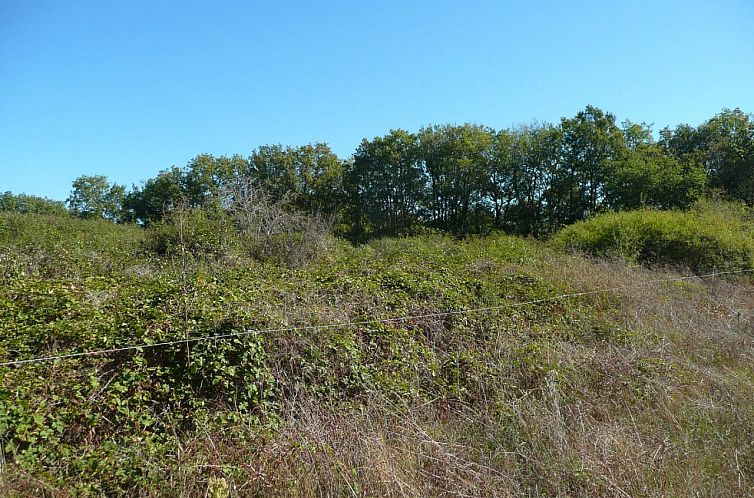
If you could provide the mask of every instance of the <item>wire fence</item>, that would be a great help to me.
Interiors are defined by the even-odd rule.
[[[294,326],[278,328],[251,329],[235,332],[194,337],[186,337],[175,340],[151,343],[143,343],[112,348],[43,356],[24,359],[0,362],[0,367],[10,367],[90,356],[98,356],[130,351],[141,351],[145,349],[165,347],[174,345],[230,339],[245,336],[299,331],[300,332],[383,324],[430,318],[436,318],[450,316],[494,311],[592,295],[614,292],[656,284],[668,283],[689,280],[698,280],[725,275],[752,273],[754,269],[736,270],[710,273],[701,275],[694,275],[650,280],[628,285],[564,294],[521,302],[508,303],[490,307],[482,307],[414,315],[409,315],[379,319],[314,325]]]

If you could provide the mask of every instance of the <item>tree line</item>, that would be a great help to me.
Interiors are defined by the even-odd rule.
[[[222,207],[224,194],[246,183],[263,190],[272,200],[286,204],[289,209],[332,217],[339,233],[356,240],[379,236],[405,235],[429,228],[459,235],[501,230],[524,235],[544,236],[562,227],[603,211],[641,208],[685,209],[703,196],[716,195],[754,205],[754,116],[738,109],[724,110],[697,127],[684,124],[661,130],[657,139],[645,123],[617,122],[615,115],[589,105],[572,118],[562,118],[558,124],[530,124],[499,130],[476,124],[427,126],[414,133],[398,129],[381,136],[363,140],[351,157],[342,160],[324,143],[292,147],[266,145],[256,148],[248,157],[199,155],[182,168],[173,167],[130,189],[109,182],[105,176],[83,176],[76,179],[65,207],[75,216],[146,225],[160,220],[171,207]],[[38,204],[25,210],[42,210],[42,199],[5,193],[0,199],[0,211]],[[63,205],[48,200],[47,211],[59,211]]]

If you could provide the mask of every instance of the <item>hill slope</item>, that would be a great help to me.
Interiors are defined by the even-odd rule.
[[[174,344],[0,368],[0,438],[4,454],[0,490],[4,495],[118,494],[174,496],[332,495],[632,495],[747,494],[754,485],[754,346],[753,327],[754,287],[750,278],[677,280],[679,275],[561,254],[530,240],[502,236],[456,241],[438,236],[379,240],[356,248],[331,239],[327,249],[307,265],[293,268],[252,259],[240,253],[159,257],[147,252],[149,234],[136,228],[50,217],[3,215],[0,219],[0,256],[4,263],[0,289],[0,361],[167,342]],[[563,297],[607,288],[613,291]],[[194,342],[198,337],[233,336]]]

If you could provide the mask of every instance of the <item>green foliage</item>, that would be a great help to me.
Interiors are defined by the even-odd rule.
[[[14,254],[19,249],[63,253],[65,269],[48,263],[30,274],[25,267],[9,268],[0,287],[0,356],[3,360],[169,342],[174,344],[0,369],[0,441],[7,462],[45,481],[80,494],[122,494],[134,489],[158,489],[166,477],[157,471],[165,461],[176,461],[176,448],[192,437],[219,430],[261,434],[275,429],[281,409],[292,399],[305,395],[327,406],[359,406],[375,396],[397,401],[441,399],[448,403],[471,402],[501,376],[486,345],[488,337],[536,322],[538,341],[546,344],[550,337],[583,337],[578,331],[585,321],[597,327],[597,318],[586,300],[554,313],[556,303],[521,306],[503,313],[454,314],[468,308],[501,306],[555,294],[559,289],[532,275],[501,270],[531,261],[540,249],[533,242],[504,235],[460,241],[436,235],[403,239],[383,239],[358,247],[337,243],[328,257],[314,258],[306,268],[293,269],[270,263],[216,264],[213,257],[227,227],[236,227],[223,211],[179,210],[146,230],[99,221],[4,213],[0,219],[0,255]],[[550,364],[524,348],[520,352],[521,390],[536,392],[552,376]],[[293,325],[315,326],[348,321],[356,326],[290,330]],[[422,319],[376,322],[401,315],[429,315]],[[143,254],[141,247],[158,243],[160,256]],[[184,342],[200,336],[224,336],[216,340]],[[182,245],[175,224],[185,230]],[[185,259],[178,248],[189,248]]]
[[[713,187],[721,188],[730,198],[743,201],[754,207],[754,116],[745,114],[739,109],[732,110],[726,109],[708,121],[699,128],[698,133],[702,143],[700,151],[710,176],[710,182]]]
[[[189,207],[188,195],[185,176],[185,172],[174,166],[169,170],[162,171],[154,178],[147,180],[141,188],[135,187],[127,194],[124,200],[124,211],[128,220],[145,225],[161,220],[165,213],[175,208],[182,207]]]
[[[72,191],[66,202],[71,213],[78,217],[87,219],[100,218],[112,221],[120,221],[124,199],[126,194],[124,187],[116,184],[110,184],[106,177],[101,175],[92,176],[82,175],[72,183]]]
[[[482,233],[489,227],[490,217],[485,206],[485,189],[487,181],[488,152],[493,141],[493,130],[483,126],[466,124],[461,126],[435,126],[423,128],[418,134],[418,138],[422,161],[426,168],[428,181],[428,202],[426,206],[428,213],[427,225],[455,234]]]
[[[141,257],[141,242],[144,232],[135,226],[117,226],[105,220],[83,220],[67,216],[21,214],[10,212],[0,212],[0,260],[4,262],[0,267],[0,279],[21,275],[46,276],[108,274],[148,263]]]
[[[219,208],[233,201],[233,196],[239,189],[250,185],[265,192],[273,202],[284,202],[296,209],[312,214],[336,215],[341,207],[342,200],[343,163],[326,144],[318,143],[293,148],[278,145],[258,147],[247,159],[239,155],[215,157],[209,154],[202,154],[194,158],[183,168],[174,167],[160,172],[156,177],[148,180],[140,187],[135,187],[126,196],[124,202],[124,216],[129,220],[145,225],[159,221],[174,209]]]
[[[271,196],[273,201],[285,200],[297,208],[313,213],[335,214],[342,199],[343,165],[341,161],[331,150],[327,144],[318,143],[295,147],[284,147],[280,145],[272,145],[262,146],[253,151],[249,159],[250,169],[247,176],[257,188],[261,188]]]
[[[146,250],[160,256],[177,256],[208,257],[226,255],[236,238],[236,230],[231,218],[224,211],[217,209],[196,209],[178,208],[171,211],[160,221],[150,224],[146,229],[144,240],[144,246]]]
[[[732,208],[722,209],[700,204],[697,209],[689,212],[641,210],[635,211],[603,214],[589,220],[567,227],[554,236],[551,244],[562,249],[582,251],[597,256],[616,256],[628,260],[654,265],[669,265],[687,267],[697,272],[706,272],[754,268],[754,230],[742,217],[732,215]]]
[[[559,207],[553,211],[556,227],[569,224],[602,210],[605,196],[605,184],[612,174],[612,164],[625,154],[626,147],[624,134],[617,125],[615,116],[592,106],[587,106],[585,110],[578,113],[574,118],[561,120],[560,128],[561,138],[561,157],[553,179],[553,202]]]
[[[560,129],[553,126],[546,125],[523,127],[512,132],[512,143],[509,158],[504,151],[503,164],[507,164],[504,171],[493,173],[491,192],[504,187],[501,196],[492,196],[495,200],[495,216],[498,221],[496,225],[512,232],[527,235],[541,236],[551,230],[551,226],[558,217],[557,212],[560,202],[558,191],[554,182],[555,174],[559,161],[561,134]],[[494,164],[500,161],[497,150]]]
[[[384,137],[376,137],[371,141],[363,140],[346,172],[345,185],[350,197],[355,232],[368,233],[373,236],[384,235],[398,235],[412,233],[419,223],[419,211],[425,203],[425,174],[421,166],[416,136],[402,130],[393,130]]]
[[[290,266],[300,266],[318,257],[327,247],[331,239],[328,220],[315,216],[306,216],[280,203],[274,203],[259,191],[253,190],[245,192],[250,196],[243,199],[237,195],[227,210],[217,206],[173,209],[160,220],[147,226],[143,239],[143,247],[148,253],[169,258],[196,259],[229,262],[251,258],[262,261],[273,261]]]
[[[121,353],[4,370],[0,387],[0,436],[5,456],[30,469],[55,468],[61,477],[88,469],[88,479],[99,493],[146,483],[156,478],[138,464],[124,464],[133,449],[162,455],[171,448],[176,434],[192,430],[204,430],[234,422],[259,423],[270,414],[272,383],[261,336],[243,336],[233,339],[176,345]],[[91,277],[72,285],[68,280],[17,280],[3,288],[0,298],[0,328],[4,337],[2,347],[4,355],[25,356],[43,352],[107,349],[135,343],[148,343],[179,339],[187,335],[224,334],[243,331],[243,317],[234,322],[217,318],[215,308],[198,308],[185,315],[177,281],[163,278],[137,279],[126,277]],[[217,288],[195,280],[194,287],[209,300]]]
[[[23,194],[14,195],[10,192],[5,192],[0,197],[0,212],[14,212],[24,214],[38,214],[61,215],[67,214],[64,203],[41,197]]]
[[[689,159],[681,160],[665,155],[661,149],[655,146],[644,146],[630,152],[626,158],[616,162],[614,175],[608,179],[606,186],[606,196],[611,207],[616,210],[637,209],[644,207],[663,209],[687,209],[702,197],[705,191],[707,179],[702,163]]]
[[[426,126],[415,133],[396,129],[370,140],[364,139],[350,160],[340,160],[324,142],[301,146],[261,145],[247,157],[198,155],[182,168],[174,166],[128,192],[101,176],[83,176],[76,180],[68,205],[76,216],[136,222],[144,226],[158,221],[175,208],[225,208],[245,184],[262,191],[272,201],[309,215],[326,217],[334,223],[337,233],[357,242],[387,236],[418,234],[427,229],[463,236],[498,231],[545,237],[562,227],[605,211],[644,208],[685,209],[706,195],[717,191],[724,197],[754,205],[754,119],[740,110],[725,110],[698,127],[680,125],[674,130],[664,129],[656,141],[649,125],[626,122],[619,126],[614,115],[590,105],[571,118],[562,118],[558,124],[533,124],[498,130],[475,124]]]
[[[447,428],[453,405],[485,418],[488,448],[458,447],[492,454],[529,455],[522,434],[536,425],[515,411],[536,402],[556,429],[546,447],[569,448],[566,427],[572,414],[582,421],[605,408],[592,398],[581,404],[585,383],[616,385],[617,405],[655,400],[666,360],[637,358],[620,349],[639,335],[617,322],[614,298],[587,296],[559,301],[548,298],[575,291],[560,272],[551,278],[541,271],[563,261],[591,266],[586,260],[564,256],[534,241],[499,234],[480,236],[496,229],[541,237],[566,223],[606,210],[642,207],[683,208],[687,212],[643,210],[601,214],[560,231],[552,246],[649,264],[689,267],[698,272],[754,269],[754,217],[746,205],[698,202],[709,184],[723,195],[750,203],[751,118],[738,111],[725,111],[698,128],[682,126],[654,141],[647,125],[616,125],[614,116],[590,105],[571,120],[499,131],[475,125],[425,127],[416,134],[398,130],[362,143],[351,162],[340,161],[324,143],[298,147],[262,146],[245,157],[196,156],[186,167],[167,170],[127,193],[103,177],[79,177],[67,204],[78,217],[66,216],[55,201],[5,193],[0,199],[0,361],[140,345],[134,349],[0,369],[0,443],[3,466],[71,495],[166,494],[165,488],[200,439],[212,442],[196,466],[204,481],[203,494],[222,496],[237,491],[229,475],[249,473],[247,460],[230,471],[212,437],[255,449],[302,400],[329,413],[366,413],[376,398],[403,407],[440,406],[431,423]],[[700,416],[674,419],[678,430],[685,424],[700,441],[714,439],[726,425],[699,408]],[[553,494],[546,467],[525,457],[525,481]],[[563,455],[577,487],[587,485],[591,474],[574,455]],[[333,219],[341,232],[368,243],[355,247],[328,235]],[[592,358],[588,375],[575,369],[585,353]],[[628,365],[620,372],[607,372],[617,356]],[[673,290],[698,298],[700,293],[689,286]],[[708,364],[725,365],[724,350]],[[395,240],[380,235],[424,234]],[[738,329],[751,323],[738,311]],[[291,454],[301,450],[300,441],[289,442]],[[751,452],[739,455],[744,469],[749,463]],[[618,351],[603,366],[598,356]],[[109,221],[134,221],[141,225],[115,225]],[[328,440],[315,443],[334,453]],[[690,447],[678,436],[679,451]],[[461,241],[441,234],[466,235]]]
[[[672,155],[683,160],[699,162],[704,165],[710,186],[715,189],[720,189],[727,198],[745,202],[750,206],[754,206],[754,116],[745,113],[739,109],[724,109],[723,111],[696,128],[684,124],[677,126],[675,130],[666,129],[662,130],[660,144]]]

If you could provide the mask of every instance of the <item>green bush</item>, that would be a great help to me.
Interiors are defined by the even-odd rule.
[[[668,265],[689,268],[697,272],[726,271],[754,268],[754,241],[752,229],[746,219],[745,212],[729,206],[704,203],[687,212],[642,210],[603,214],[567,227],[555,235],[551,242],[556,247],[567,250],[577,250],[596,256],[618,257],[629,261],[652,265]]]
[[[100,275],[124,269],[142,261],[141,241],[144,231],[135,225],[116,225],[106,220],[83,220],[64,215],[57,215],[8,212],[0,212],[0,279],[19,274],[46,276]]]
[[[242,209],[235,207],[228,211],[215,208],[191,208],[177,209],[169,213],[160,221],[150,224],[143,239],[143,247],[149,253],[162,257],[224,258],[229,257],[234,260],[241,256],[261,261],[275,262],[294,267],[301,266],[324,254],[332,244],[331,230],[329,220],[316,216],[307,216],[295,211],[287,211],[281,206],[272,204],[261,198],[252,208]]]
[[[194,256],[219,255],[227,253],[229,247],[236,238],[236,230],[230,218],[222,210],[194,209],[177,209],[168,214],[160,221],[149,225],[144,240],[145,249],[160,256],[179,256],[185,253]]]
[[[48,214],[62,216],[67,216],[68,213],[63,202],[52,200],[47,198],[24,194],[15,195],[8,191],[0,195],[0,212],[11,212],[25,214]]]
[[[225,226],[208,212],[196,212],[146,228],[101,222],[17,217],[3,241],[44,247],[49,239],[60,252],[67,247],[82,259],[90,252],[115,257],[118,246],[135,261],[102,273],[95,264],[89,275],[62,273],[12,275],[0,283],[0,361],[152,344],[157,346],[0,369],[0,448],[11,470],[74,496],[187,495],[170,490],[185,467],[207,479],[214,475],[204,471],[247,472],[226,458],[232,452],[222,440],[256,452],[268,436],[276,434],[299,399],[328,411],[367,410],[374,399],[408,406],[436,401],[445,407],[473,405],[483,399],[498,399],[506,407],[508,396],[535,398],[555,383],[569,381],[569,369],[552,359],[557,344],[610,340],[617,327],[589,300],[527,302],[567,292],[533,265],[544,251],[537,242],[499,234],[460,241],[443,235],[377,240],[358,246],[332,240],[325,258],[313,258],[305,268],[290,268],[273,260],[234,265],[216,264],[208,257],[198,257],[188,265],[176,265],[134,250],[161,240],[164,254],[174,253],[178,241],[175,223],[183,227],[183,242],[200,253],[224,235]],[[284,240],[313,233],[300,229],[272,233],[274,255],[301,242]],[[233,223],[232,245],[254,231],[256,221],[242,231]],[[137,276],[130,268],[139,263],[154,269]],[[459,311],[481,307],[490,311],[464,314]],[[186,343],[185,338],[225,337]],[[96,237],[79,249],[77,241]],[[412,315],[411,320],[387,320]]]

